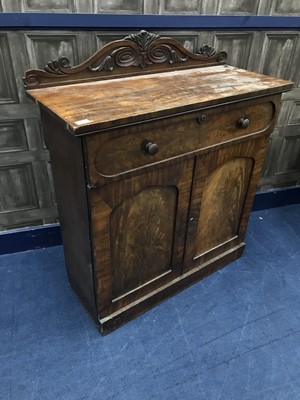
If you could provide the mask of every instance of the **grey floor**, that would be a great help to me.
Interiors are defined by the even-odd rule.
[[[300,204],[252,213],[246,241],[246,249],[243,257],[221,270],[161,304],[108,336],[102,337],[67,285],[62,246],[4,256],[0,256],[0,398],[7,400],[51,399],[68,400],[148,400],[152,399],[167,400],[251,400],[300,400]]]

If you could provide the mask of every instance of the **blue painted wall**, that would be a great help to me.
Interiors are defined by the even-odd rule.
[[[252,29],[256,30],[265,29],[282,29],[287,30],[300,28],[300,17],[294,16],[221,16],[199,15],[146,15],[142,14],[134,15],[130,14],[126,15],[112,14],[71,14],[49,13],[2,13],[0,16],[0,28],[3,29],[92,29],[112,29],[116,30],[123,29],[192,29]]]

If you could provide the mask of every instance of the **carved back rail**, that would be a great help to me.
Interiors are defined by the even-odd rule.
[[[83,82],[95,80],[110,79],[127,76],[133,76],[158,72],[163,72],[175,70],[211,66],[225,64],[227,56],[226,51],[215,52],[213,48],[207,45],[203,45],[200,49],[198,53],[193,53],[184,48],[181,44],[172,38],[164,37],[142,30],[138,33],[127,36],[123,39],[114,41],[105,46],[84,62],[72,68],[69,64],[69,60],[65,57],[61,57],[56,60],[50,62],[45,66],[44,70],[36,69],[27,70],[23,79],[26,89],[33,89],[43,87],[63,85]]]

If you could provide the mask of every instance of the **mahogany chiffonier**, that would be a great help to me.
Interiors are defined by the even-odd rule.
[[[44,70],[28,70],[24,79],[28,95],[39,104],[46,144],[50,152],[69,282],[100,328],[101,333],[107,333],[175,293],[241,256],[244,246],[244,236],[269,137],[274,127],[279,108],[281,93],[292,88],[291,82],[247,71],[226,65],[226,52],[217,52],[206,44],[196,53],[191,53],[173,39],[142,31],[108,44],[80,65],[71,67],[65,56],[49,63]]]

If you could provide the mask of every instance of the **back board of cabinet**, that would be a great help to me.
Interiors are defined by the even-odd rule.
[[[108,333],[166,298],[234,260],[242,255],[245,234],[253,200],[270,134],[273,130],[279,110],[281,93],[291,89],[293,83],[226,65],[226,53],[204,45],[197,54],[191,53],[173,39],[142,31],[108,44],[79,66],[70,67],[65,57],[49,63],[44,70],[27,70],[24,80],[28,95],[40,105],[44,136],[51,158],[69,282],[103,333]]]

